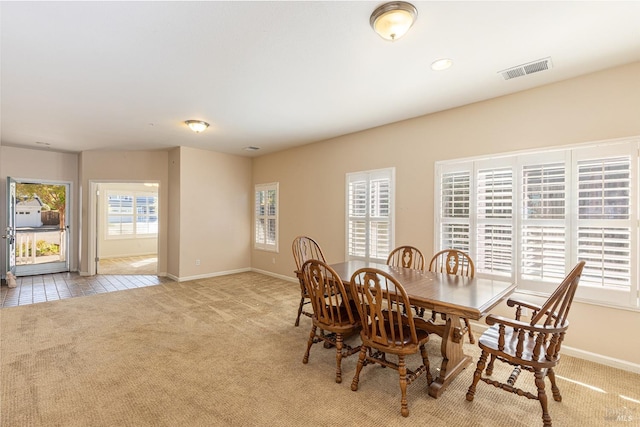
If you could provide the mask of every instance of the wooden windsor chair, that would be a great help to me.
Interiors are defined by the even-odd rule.
[[[300,317],[303,314],[311,318],[312,312],[304,311],[304,305],[310,303],[309,297],[306,290],[302,273],[302,265],[307,261],[311,259],[315,259],[326,262],[326,260],[321,248],[315,240],[307,236],[298,236],[293,240],[292,247],[293,255],[296,266],[296,270],[294,271],[299,280],[301,295],[299,306],[295,323],[295,326],[299,326]]]
[[[472,383],[466,395],[466,400],[473,401],[477,385],[480,380],[503,390],[532,399],[537,399],[541,403],[543,424],[546,427],[553,425],[549,414],[545,389],[545,377],[549,377],[554,400],[561,401],[562,397],[556,384],[554,368],[559,363],[561,346],[569,324],[567,318],[585,262],[581,261],[571,271],[543,305],[538,305],[513,299],[507,300],[507,306],[516,307],[515,320],[493,315],[487,316],[486,321],[490,327],[479,339],[479,346],[483,351],[477,364]],[[505,383],[481,375],[489,356],[491,357],[485,372],[488,377],[492,375],[496,360],[512,365],[514,369]],[[538,394],[531,393],[515,387],[515,384],[522,370],[533,372]],[[528,323],[521,319],[522,307],[533,311],[531,319]]]
[[[429,271],[454,275],[464,276],[473,278],[475,273],[475,267],[472,259],[464,252],[454,249],[446,249],[435,254],[432,258],[429,265]],[[469,338],[470,344],[475,344],[475,339],[468,318],[462,318],[465,324]],[[438,312],[432,311],[431,321],[435,322]],[[442,313],[440,317],[445,317]],[[424,312],[421,312],[421,317]]]
[[[355,302],[362,322],[362,329],[360,333],[362,345],[356,370],[351,386],[352,391],[358,391],[360,374],[364,366],[372,363],[398,370],[401,393],[401,414],[406,418],[409,414],[406,392],[408,385],[422,375],[426,375],[427,386],[432,380],[427,352],[425,346],[429,338],[428,332],[416,328],[411,309],[405,315],[399,307],[409,305],[409,299],[402,285],[386,273],[380,270],[369,268],[356,270],[352,276],[350,282],[351,295]],[[421,353],[422,364],[414,369],[408,369],[405,360],[407,355]],[[386,354],[397,355],[398,363],[387,360]]]
[[[342,371],[341,366],[342,358],[357,353],[360,349],[360,345],[353,348],[344,342],[344,338],[352,335],[361,329],[361,322],[356,308],[339,276],[332,268],[322,261],[318,260],[309,260],[302,265],[302,274],[307,293],[313,308],[312,325],[306,351],[303,358],[303,363],[307,364],[309,360],[309,354],[313,344],[320,342],[328,343],[336,348],[336,383],[342,383]],[[318,327],[323,333],[317,334]]]

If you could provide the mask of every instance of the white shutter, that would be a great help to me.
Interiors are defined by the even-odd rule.
[[[367,257],[367,252],[367,183],[365,175],[356,175],[348,184],[348,255],[356,257]]]
[[[576,296],[579,300],[636,308],[640,307],[639,253],[640,209],[638,201],[640,138],[627,138],[552,150],[540,150],[436,163],[435,246],[464,248],[468,244],[479,277],[508,278],[517,281],[520,292],[550,293],[578,261],[586,261]],[[474,171],[470,176],[468,204],[464,194],[465,176],[461,171]]]
[[[350,258],[369,259],[379,261],[385,261],[392,247],[393,243],[393,169],[380,170],[347,174],[347,253]]]
[[[513,167],[501,167],[503,168],[480,169],[477,173],[477,193],[476,197],[477,211],[477,236],[476,265],[478,272],[488,273],[500,275],[511,275],[512,271],[513,249]]]
[[[255,219],[254,238],[254,245],[256,249],[272,251],[278,252],[278,183],[260,184],[255,186],[255,208],[254,215]]]
[[[440,198],[439,202],[440,206],[440,238],[436,250],[441,250],[451,248],[470,254],[470,192],[471,172],[468,168],[467,170],[457,170],[449,172],[442,172],[440,179]]]
[[[386,259],[391,250],[390,246],[391,232],[390,224],[391,192],[391,181],[390,177],[383,177],[379,178],[375,178],[370,181],[370,237],[370,257],[376,259]]]
[[[565,206],[567,194],[566,189],[566,167],[564,161],[544,164],[523,165],[521,169],[522,202],[521,223],[521,251],[520,255],[521,271],[521,277],[525,279],[558,282],[565,276],[566,266],[565,254],[566,250],[566,210]]]
[[[586,262],[581,280],[582,284],[593,286],[629,288],[631,280],[631,236],[633,224],[631,214],[631,157],[626,156],[602,159],[582,160],[577,162],[578,207],[577,218],[577,258]]]

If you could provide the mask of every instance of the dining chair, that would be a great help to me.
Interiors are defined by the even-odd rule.
[[[432,258],[429,265],[429,271],[433,272],[470,277],[473,278],[475,273],[475,267],[473,261],[467,253],[454,249],[445,249],[435,254]],[[469,338],[470,344],[475,344],[475,339],[468,318],[462,318],[465,324]],[[438,312],[432,311],[431,321],[435,322]],[[442,318],[445,315],[441,314]]]
[[[416,328],[411,309],[405,314],[398,307],[410,305],[409,299],[402,285],[384,271],[372,268],[365,268],[355,271],[350,280],[350,290],[362,323],[361,337],[362,345],[356,370],[351,386],[352,391],[357,391],[361,372],[364,366],[371,363],[398,370],[401,394],[401,415],[407,417],[409,412],[406,394],[407,386],[422,375],[426,375],[427,386],[432,380],[427,352],[425,346],[429,339],[429,335],[426,331]],[[407,368],[405,357],[420,352],[423,364],[414,369]],[[398,359],[397,364],[387,359],[386,354],[396,355]]]
[[[391,251],[387,259],[386,264],[392,266],[396,266],[421,270],[424,270],[425,262],[424,256],[418,248],[412,246],[408,246],[400,246]]]
[[[562,398],[555,380],[554,367],[559,363],[561,346],[569,325],[567,318],[585,262],[581,260],[565,278],[544,304],[538,305],[513,299],[507,301],[507,306],[516,308],[514,320],[494,315],[488,315],[485,322],[491,327],[480,336],[479,343],[482,353],[475,370],[472,383],[466,395],[466,400],[473,401],[479,380],[506,391],[540,401],[542,409],[543,426],[547,427],[553,425],[548,411],[544,377],[549,377],[554,400],[559,402]],[[490,354],[491,358],[485,372],[488,377],[493,374],[494,362],[498,360],[515,367],[505,383],[481,375]],[[515,387],[515,383],[523,369],[534,373],[537,395]],[[521,318],[523,308],[532,310],[531,320],[527,322]]]
[[[385,264],[392,266],[423,270],[425,266],[425,259],[421,251],[415,247],[407,245],[397,247],[390,253]],[[417,315],[425,310],[423,308],[414,307]],[[403,312],[406,312],[406,307],[403,307]]]
[[[292,247],[293,255],[296,266],[296,270],[294,271],[299,281],[301,293],[301,297],[295,323],[295,326],[299,326],[300,316],[303,314],[311,318],[312,314],[313,313],[303,310],[304,305],[310,303],[302,275],[302,265],[308,260],[315,259],[327,262],[321,248],[317,242],[310,237],[304,236],[298,236],[293,240]]]
[[[304,365],[308,363],[310,350],[313,344],[321,342],[336,347],[336,382],[341,384],[342,380],[341,358],[357,353],[360,349],[360,345],[353,348],[344,342],[344,338],[357,333],[361,328],[360,318],[355,307],[338,274],[328,265],[324,262],[319,260],[309,260],[302,265],[302,274],[304,282],[313,310],[311,330],[303,360]],[[317,334],[318,327],[323,333]]]

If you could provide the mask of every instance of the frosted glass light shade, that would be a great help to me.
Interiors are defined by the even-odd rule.
[[[375,9],[370,18],[370,25],[382,38],[393,41],[403,36],[411,28],[417,17],[417,10],[412,4],[405,2],[390,2],[382,5]]]

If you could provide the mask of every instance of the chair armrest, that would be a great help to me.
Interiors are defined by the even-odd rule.
[[[517,329],[521,329],[535,333],[554,334],[566,331],[570,322],[566,321],[562,325],[555,327],[540,325],[532,325],[528,323],[517,320],[510,319],[500,316],[489,314],[486,319],[486,323],[489,325],[499,324]]]
[[[540,311],[542,307],[536,304],[524,301],[513,299],[508,299],[506,304],[510,307],[519,306],[531,309],[531,310]]]

